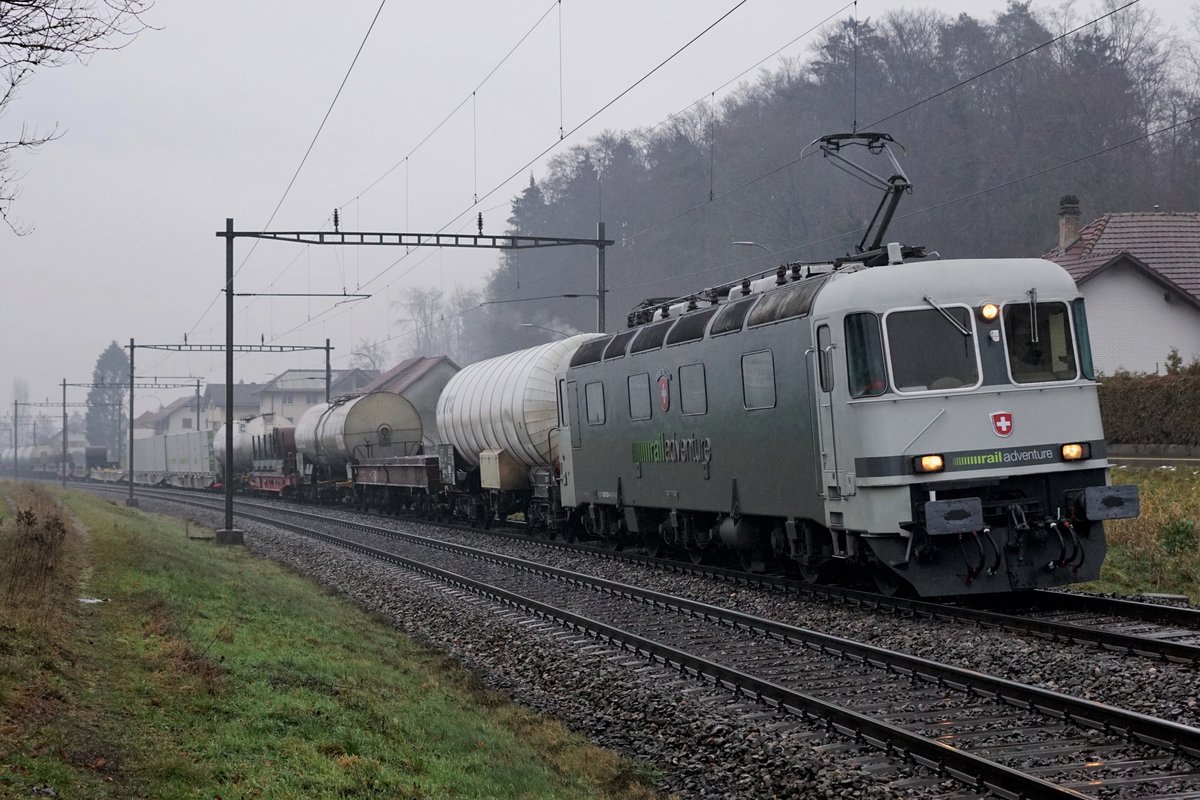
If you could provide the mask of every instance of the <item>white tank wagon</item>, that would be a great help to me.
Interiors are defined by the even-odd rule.
[[[463,461],[473,467],[479,465],[484,452],[503,450],[517,463],[528,468],[551,465],[557,455],[557,445],[551,433],[558,428],[558,411],[555,373],[579,347],[600,334],[582,334],[473,364],[462,370],[449,381],[438,402],[437,425],[444,439],[454,447]]]
[[[421,446],[423,430],[419,413],[408,400],[394,393],[381,391],[310,407],[298,420],[295,433],[297,450],[306,462],[338,471],[350,463],[365,459],[374,459],[415,454]]]
[[[269,427],[265,416],[258,416],[234,421],[232,469],[236,473],[251,470],[253,462],[253,436],[265,434]],[[213,454],[219,466],[223,469],[225,463],[226,435],[225,425],[223,423],[217,430],[213,438]]]

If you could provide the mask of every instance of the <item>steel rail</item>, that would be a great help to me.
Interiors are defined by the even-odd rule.
[[[871,610],[997,629],[1052,641],[1094,646],[1110,651],[1183,664],[1200,664],[1200,645],[1184,643],[1069,623],[1041,619],[959,605],[888,596],[844,587],[822,586],[776,576],[760,575],[720,567],[695,565],[581,544],[552,541],[510,531],[488,530],[489,535],[515,539],[547,548],[586,553],[620,562],[633,563],[661,570],[750,586],[771,591],[779,591]],[[1041,590],[1029,594],[1060,609],[1124,615],[1153,623],[1200,630],[1200,610],[1053,591]],[[455,530],[478,533],[479,529],[464,524],[421,522]],[[293,509],[292,513],[327,519],[324,515]],[[264,508],[271,506],[241,499],[239,503]]]
[[[661,607],[667,607],[843,657],[850,660],[895,671],[1047,715],[1177,753],[1200,757],[1200,729],[962,668],[925,659],[684,598],[450,542],[442,541],[350,520],[336,519],[312,512],[267,507],[270,512],[416,543],[425,547],[457,553],[529,571]],[[241,512],[243,517],[309,534],[313,530],[269,515]],[[193,505],[214,509],[214,504],[192,501]],[[323,532],[329,541],[345,541]],[[242,503],[261,508],[262,504]]]
[[[890,756],[908,760],[950,776],[978,791],[990,790],[1010,800],[1050,798],[1087,798],[1087,795],[856,712],[608,624],[509,591],[451,571],[270,516],[243,512],[240,516],[293,531],[387,563],[391,563],[587,635],[679,671],[811,721],[818,721],[840,734],[884,751]],[[213,504],[170,498],[174,501],[219,510]],[[400,534],[426,546],[430,540]],[[362,523],[348,523],[352,528],[371,529]],[[375,529],[370,532],[396,535],[394,531]],[[473,549],[455,545],[447,549],[469,551]],[[474,551],[493,559],[498,554]],[[586,582],[601,581],[580,575]],[[323,523],[339,522],[322,518]]]

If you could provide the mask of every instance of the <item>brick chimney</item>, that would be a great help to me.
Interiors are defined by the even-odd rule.
[[[1079,200],[1074,194],[1061,197],[1058,215],[1059,219],[1059,235],[1058,250],[1064,250],[1079,237],[1080,229],[1080,217]]]

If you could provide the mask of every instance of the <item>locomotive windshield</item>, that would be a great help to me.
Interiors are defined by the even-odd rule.
[[[971,313],[963,307],[939,307],[926,310],[891,312],[886,318],[887,341],[895,388],[902,392],[951,389],[973,386],[978,382],[979,372],[976,350],[976,336],[962,334],[962,330],[972,331]]]
[[[1061,302],[1039,302],[1031,325],[1030,304],[1024,303],[1006,305],[1004,311],[1004,324],[1009,362],[1013,380],[1018,383],[1030,383],[1075,380],[1077,373],[1071,326],[1066,304]]]

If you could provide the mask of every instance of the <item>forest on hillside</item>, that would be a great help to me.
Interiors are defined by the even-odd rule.
[[[1084,223],[1103,213],[1135,210],[1200,211],[1200,61],[1196,30],[1168,32],[1141,3],[1124,9],[1111,1],[1097,10],[1013,2],[995,18],[952,17],[916,7],[877,18],[839,21],[823,29],[806,53],[653,126],[609,132],[560,152],[512,201],[507,233],[594,238],[601,219],[615,244],[607,250],[607,331],[622,329],[629,310],[644,298],[683,295],[787,261],[824,261],[853,251],[881,193],[837,170],[808,145],[820,135],[857,129],[888,132],[901,146],[896,155],[914,188],[902,201],[886,240],[922,245],[944,257],[1023,257],[1040,255],[1056,245],[1058,200],[1067,193],[1079,197]],[[480,292],[458,291],[453,298],[420,288],[402,302],[419,325],[400,345],[409,352],[447,352],[462,364],[537,343],[555,335],[522,322],[564,332],[596,330],[595,299],[557,295],[596,293],[596,250],[581,247],[507,252]],[[892,172],[886,158],[859,154],[855,159],[887,178]],[[1112,10],[1112,14],[1067,36],[1062,35]],[[735,247],[733,241],[755,241],[763,248]]]

